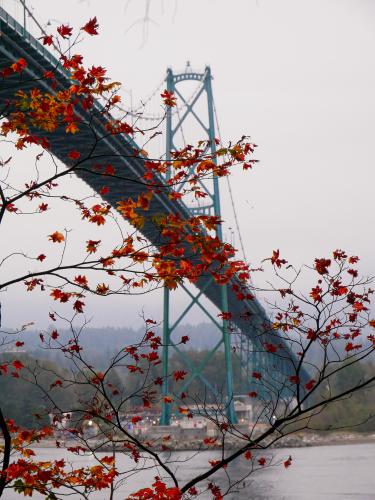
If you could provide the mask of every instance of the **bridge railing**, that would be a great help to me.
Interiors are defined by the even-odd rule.
[[[43,26],[36,18],[33,13],[32,7],[27,4],[25,0],[0,0],[0,19],[2,19],[20,35],[24,37],[44,58],[50,62],[52,66],[58,68],[59,65],[58,60],[61,54],[59,48],[53,44],[52,46],[42,45],[40,38],[47,34],[46,28],[49,26]],[[60,65],[60,72],[62,69]]]

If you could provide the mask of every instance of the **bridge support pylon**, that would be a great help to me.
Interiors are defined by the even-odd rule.
[[[170,425],[173,403],[169,402],[170,392],[169,378],[170,374],[169,356],[172,349],[182,358],[187,367],[188,378],[179,389],[179,394],[187,391],[191,382],[197,378],[203,383],[208,391],[214,396],[214,400],[220,402],[225,406],[227,418],[230,423],[236,423],[237,419],[234,408],[233,391],[233,378],[231,342],[227,319],[220,320],[212,315],[201,301],[206,288],[214,285],[212,278],[208,277],[206,283],[196,296],[184,284],[182,288],[189,297],[189,303],[181,315],[172,324],[170,316],[170,305],[173,294],[166,288],[164,289],[162,370],[163,372],[161,425]],[[211,154],[216,162],[215,121],[212,88],[212,77],[210,67],[206,67],[204,73],[198,73],[191,71],[189,62],[184,73],[174,74],[170,67],[167,71],[166,83],[167,90],[174,93],[178,101],[177,111],[173,108],[168,108],[166,119],[166,161],[171,161],[171,152],[176,150],[177,132],[179,132],[184,140],[183,125],[188,118],[194,121],[204,133],[198,138],[207,140],[206,152]],[[217,327],[220,333],[219,341],[212,349],[208,351],[204,359],[196,366],[183,350],[173,342],[172,334],[180,323],[196,304],[205,314],[209,321]],[[201,187],[207,194],[208,203],[196,205],[188,208],[193,215],[199,214],[214,215],[221,219],[220,195],[218,177],[214,176],[200,183]],[[225,389],[219,389],[213,386],[203,373],[205,367],[219,349],[224,350],[226,377]],[[191,80],[198,81],[198,87],[191,100],[187,101],[180,90],[179,84]],[[220,294],[221,311],[229,311],[227,285],[216,285]],[[206,99],[206,117],[202,116],[197,104],[201,96]],[[222,228],[218,225],[216,231],[218,238],[223,241]],[[183,110],[180,117],[179,108],[182,104]],[[171,174],[167,173],[167,181]],[[182,186],[176,190],[182,190]]]

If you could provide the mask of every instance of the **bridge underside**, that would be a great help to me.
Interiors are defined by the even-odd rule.
[[[90,126],[82,126],[78,134],[70,136],[68,141],[64,130],[49,135],[50,151],[64,164],[69,165],[68,154],[73,148],[81,151],[81,158],[89,155],[94,147],[94,154],[76,174],[95,191],[99,192],[103,185],[103,178],[92,169],[98,161],[95,157],[100,158],[100,164],[111,164],[119,175],[126,176],[126,180],[114,177],[105,177],[105,185],[109,187],[109,192],[102,198],[115,208],[121,199],[136,196],[144,191],[144,184],[138,180],[144,175],[144,161],[141,157],[136,158],[133,153],[137,146],[132,140],[123,136],[106,135],[105,120],[99,112]],[[67,88],[71,82],[57,60],[0,7],[0,68],[6,67],[22,57],[27,61],[27,67],[22,76],[21,87],[26,91],[34,88],[53,93],[53,89],[46,80],[39,77],[47,71],[53,71],[56,77],[58,88]],[[294,372],[292,360],[295,358],[286,345],[281,357],[263,352],[256,357],[252,352],[262,349],[258,337],[264,330],[264,325],[269,325],[269,321],[263,308],[257,300],[249,301],[239,301],[230,286],[228,286],[228,304],[237,333],[250,340],[252,347],[244,362],[244,373],[249,374],[249,369],[268,371],[279,370],[284,376]],[[150,215],[173,213],[177,212],[183,219],[191,216],[186,205],[179,201],[171,201],[165,191],[154,196],[150,208]],[[197,288],[220,310],[221,306],[220,286],[205,276],[196,283]],[[4,113],[7,101],[13,98],[14,88],[20,89],[20,77],[15,75],[0,82],[0,106]],[[144,236],[157,248],[161,243],[159,231],[149,218],[142,229]],[[93,118],[81,108],[78,112],[83,124],[88,122]],[[105,140],[95,142],[93,130],[98,137],[107,136]],[[99,110],[101,104],[95,103]],[[265,333],[264,342],[269,334]]]

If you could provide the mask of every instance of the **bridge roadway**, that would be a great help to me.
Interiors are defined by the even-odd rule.
[[[21,57],[27,61],[27,67],[22,76],[22,88],[26,91],[34,88],[53,93],[54,91],[48,81],[39,77],[46,71],[54,71],[58,88],[67,88],[71,83],[65,71],[54,56],[3,9],[0,6],[0,69],[8,66]],[[101,164],[111,163],[117,172],[123,172],[125,164],[128,180],[106,177],[105,184],[111,189],[103,198],[114,207],[122,199],[139,194],[144,190],[144,185],[133,181],[141,178],[144,172],[143,159],[133,157],[133,149],[138,146],[129,138],[110,135],[95,146],[95,156],[100,157]],[[83,157],[90,151],[94,144],[93,129],[99,138],[105,135],[105,118],[98,112],[90,127],[82,126],[79,133],[68,137],[63,130],[49,135],[50,151],[62,162],[69,166],[68,152],[76,148]],[[239,331],[253,339],[263,324],[269,322],[267,315],[258,301],[239,301],[229,285],[228,290],[229,309],[232,314],[232,319]],[[184,218],[189,218],[189,210],[182,201],[172,201],[168,198],[167,192],[154,195],[150,208],[150,214],[177,212]],[[278,357],[263,354],[257,364],[258,368],[265,364],[272,370],[276,362],[280,370],[285,374],[291,373],[292,368],[289,357],[294,357],[285,344],[284,361]],[[92,167],[99,160],[91,159],[85,163],[85,169],[75,173],[94,190],[99,191],[103,185],[103,179],[92,171]],[[15,85],[20,88],[19,74],[0,82],[0,109],[4,109],[7,100],[12,99]],[[204,293],[216,307],[220,308],[221,295],[218,285],[212,281],[207,286],[207,278],[203,277],[196,283],[199,290],[204,289]],[[157,247],[160,242],[160,237],[157,229],[151,221],[147,221],[142,231],[145,237]],[[89,121],[90,115],[82,108],[76,112],[84,123]],[[245,311],[250,313],[250,320],[241,319]],[[96,102],[95,106],[100,110],[100,103]]]

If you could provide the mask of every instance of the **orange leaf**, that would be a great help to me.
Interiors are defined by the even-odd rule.
[[[64,235],[61,233],[57,231],[56,231],[50,235],[49,236],[49,240],[53,241],[51,242],[56,242],[60,243],[64,241],[65,239]]]

